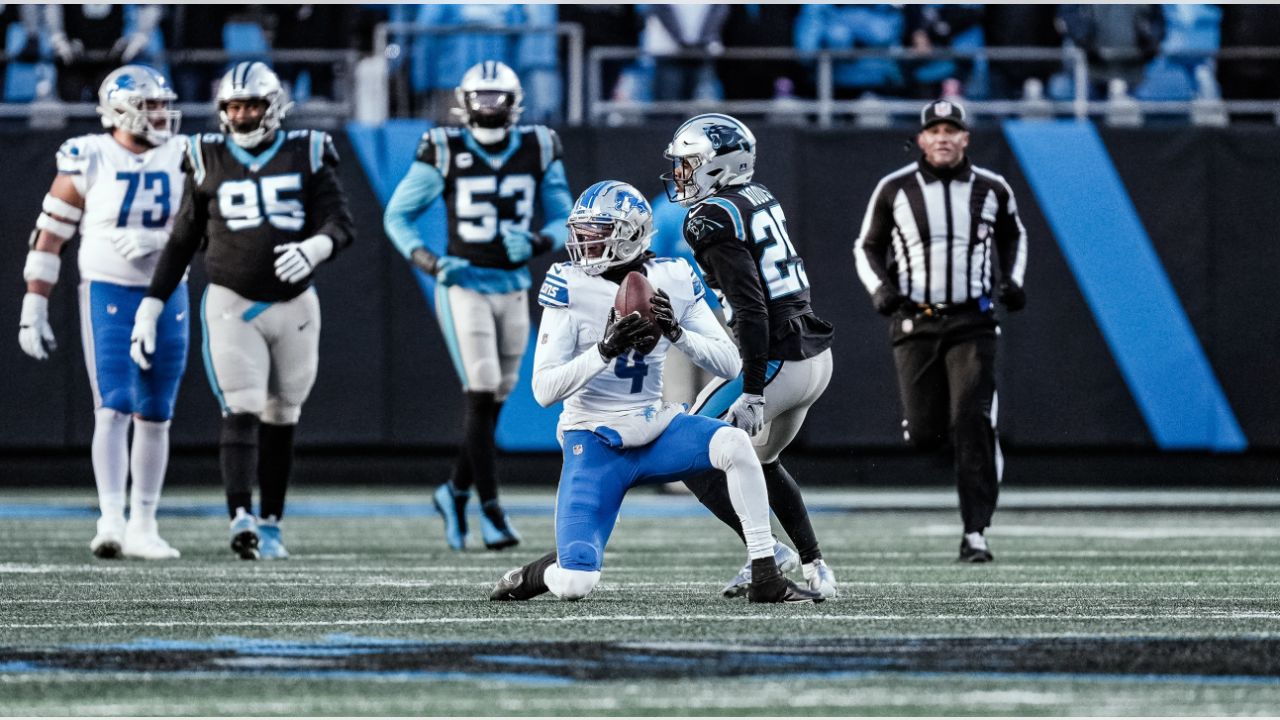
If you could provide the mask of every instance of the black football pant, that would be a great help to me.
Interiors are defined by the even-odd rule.
[[[945,316],[930,316],[919,313],[895,314],[890,332],[904,413],[904,439],[912,446],[928,450],[942,449],[951,441],[964,533],[981,531],[988,527],[997,502],[999,475],[999,452],[994,410],[995,395],[996,322],[991,314],[974,311]]]

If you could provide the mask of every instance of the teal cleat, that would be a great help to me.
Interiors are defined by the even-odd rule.
[[[290,555],[282,541],[281,529],[277,520],[267,519],[259,522],[258,528],[259,532],[259,551],[261,559],[268,560],[287,559]]]
[[[255,560],[259,558],[259,538],[258,525],[256,517],[245,512],[241,507],[230,525],[230,546],[240,559],[247,560]]]
[[[449,481],[439,486],[433,496],[433,504],[444,520],[445,526],[445,538],[450,548],[457,551],[463,550],[468,529],[466,515],[466,506],[470,497],[470,492],[459,492],[454,489]]]
[[[485,502],[482,507],[481,520],[482,535],[486,548],[492,550],[500,550],[518,545],[522,539],[511,524],[506,514],[496,499]]]

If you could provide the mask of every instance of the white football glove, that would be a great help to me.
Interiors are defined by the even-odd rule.
[[[725,419],[732,425],[745,431],[751,436],[755,436],[763,429],[764,419],[765,397],[761,395],[749,394],[741,394],[729,409]]]
[[[128,230],[111,237],[111,241],[118,253],[128,260],[135,260],[151,254],[161,249],[167,241],[169,235],[166,231],[158,230]]]
[[[55,337],[48,320],[48,298],[37,293],[27,292],[24,297],[20,317],[19,343],[23,351],[34,359],[41,360],[47,359],[49,351],[56,349]]]
[[[334,248],[334,241],[326,235],[317,235],[300,242],[283,244],[275,246],[274,251],[278,254],[274,266],[276,276],[282,281],[288,283],[300,283],[312,274],[316,266],[331,256]]]
[[[149,370],[151,366],[149,358],[155,349],[157,332],[157,322],[164,309],[164,302],[157,298],[151,297],[145,297],[141,302],[135,314],[135,319],[131,337],[130,355],[134,362],[143,370]]]

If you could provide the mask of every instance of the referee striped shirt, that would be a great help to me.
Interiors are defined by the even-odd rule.
[[[971,164],[968,158],[954,168],[933,168],[923,158],[884,177],[874,191],[853,250],[859,277],[871,295],[887,282],[915,303],[956,304],[993,296],[993,271],[999,267],[999,276],[1022,285],[1026,262],[1026,231],[1019,217],[1013,193],[1002,176]]]

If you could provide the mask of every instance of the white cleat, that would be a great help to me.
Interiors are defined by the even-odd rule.
[[[89,545],[91,552],[97,557],[103,559],[117,559],[121,557],[125,531],[125,522],[123,517],[111,517],[103,516],[98,519],[96,536],[91,540]]]
[[[128,558],[146,560],[163,560],[180,558],[180,551],[172,547],[162,538],[154,528],[149,530],[131,527],[126,529],[125,537],[123,545],[123,555]]]
[[[803,572],[809,590],[820,593],[824,598],[831,599],[838,595],[837,584],[833,573],[823,559],[817,559],[803,566]]]

